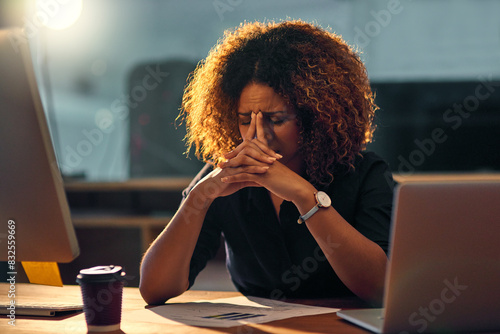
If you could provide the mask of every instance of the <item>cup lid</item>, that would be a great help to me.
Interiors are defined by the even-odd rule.
[[[85,282],[107,282],[121,280],[125,280],[125,272],[123,271],[121,266],[107,265],[109,266],[97,266],[80,270],[79,274],[76,280],[78,283]]]

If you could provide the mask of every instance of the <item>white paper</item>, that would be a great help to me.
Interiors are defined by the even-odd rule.
[[[151,323],[182,324],[205,327],[230,327],[248,324],[264,323],[287,318],[338,312],[339,309],[288,303],[275,300],[253,297],[238,296],[240,297],[235,297],[211,300],[202,300],[194,302],[168,304],[141,310],[124,312],[123,317],[130,321],[146,322]]]

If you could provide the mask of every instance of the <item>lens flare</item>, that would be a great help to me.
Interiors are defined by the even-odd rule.
[[[65,29],[73,25],[77,21],[81,14],[82,10],[82,0],[36,0],[36,11],[34,15],[36,16],[37,20],[50,29],[59,30]]]

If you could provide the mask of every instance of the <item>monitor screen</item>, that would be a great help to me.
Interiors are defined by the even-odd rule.
[[[35,77],[28,38],[18,29],[0,30],[0,208],[0,261],[36,261],[68,263],[79,255],[79,248],[72,223],[61,176],[57,164],[48,128]]]

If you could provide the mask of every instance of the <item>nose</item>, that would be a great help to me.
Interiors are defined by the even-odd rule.
[[[264,138],[269,146],[273,140],[274,138],[274,126],[270,118],[260,111],[254,113],[256,117],[259,113],[262,115],[262,130],[264,134]],[[257,138],[257,130],[255,135],[254,138]]]
[[[275,136],[274,129],[274,125],[271,120],[267,117],[264,116],[263,119],[263,125],[264,137],[267,142],[268,145],[271,144]]]

